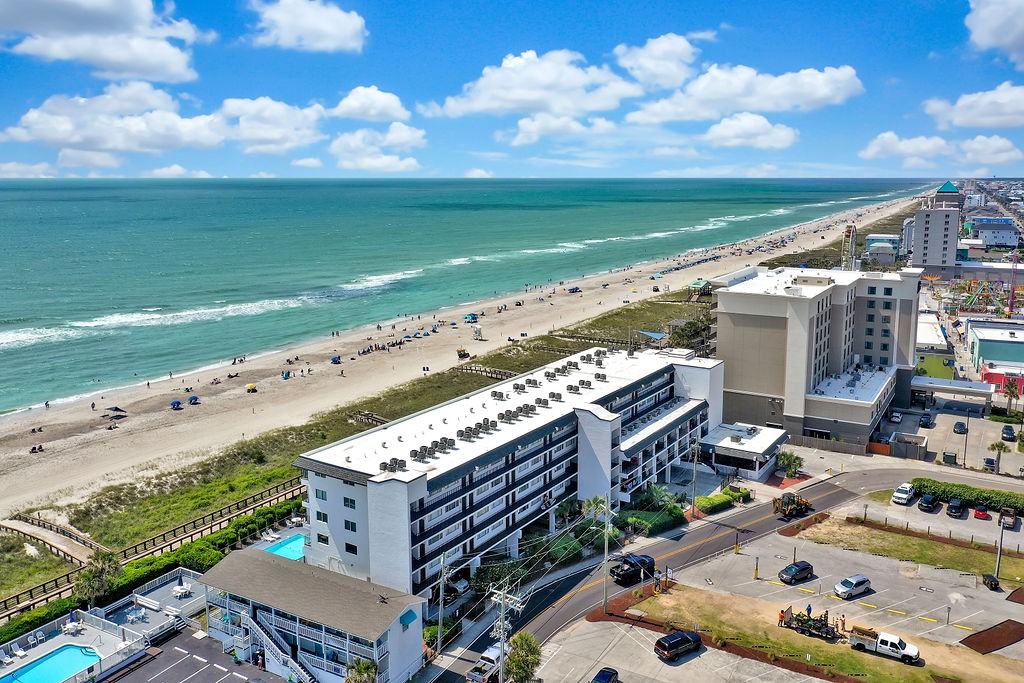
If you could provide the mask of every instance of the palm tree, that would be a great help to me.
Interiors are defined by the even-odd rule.
[[[608,508],[605,497],[597,495],[587,499],[582,502],[582,513],[586,516],[592,517],[594,520],[612,514]]]
[[[675,501],[675,496],[669,491],[668,486],[651,483],[648,488],[650,499],[658,508],[663,507]]]
[[[74,588],[75,594],[82,599],[87,600],[90,609],[95,606],[96,599],[106,594],[110,589],[115,580],[123,574],[123,568],[117,555],[109,551],[96,551],[92,556],[77,579]]]
[[[1007,399],[1007,413],[1009,414],[1012,402],[1018,399],[1020,395],[1020,389],[1017,382],[1014,378],[1008,378],[1004,384],[1003,391]]]
[[[579,500],[574,498],[568,498],[556,507],[556,514],[563,518],[565,524],[568,526],[572,518],[579,514],[580,514],[581,504]]]
[[[996,453],[996,466],[995,470],[997,474],[1000,469],[1001,456],[1005,453],[1009,452],[1010,448],[1002,441],[998,441],[990,444],[988,448],[989,451]]]
[[[377,675],[377,667],[376,663],[369,660],[357,658],[351,667],[348,668],[348,675],[346,678],[347,683],[375,683]]]

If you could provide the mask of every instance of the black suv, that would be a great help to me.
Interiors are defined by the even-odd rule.
[[[951,517],[958,518],[962,517],[964,512],[964,506],[962,501],[958,499],[951,499],[947,505],[946,514]]]
[[[935,496],[931,494],[925,494],[919,499],[918,508],[923,511],[929,512],[935,509],[939,503],[939,502]]]
[[[657,640],[655,644],[655,652],[660,659],[664,660],[675,661],[680,655],[699,650],[701,646],[701,638],[697,633],[687,630],[682,630],[671,633]]]
[[[1001,436],[1002,440],[1007,441],[1015,441],[1017,437],[1015,432],[1012,426],[1008,425],[1004,425],[1002,429]]]
[[[620,683],[617,670],[611,667],[603,667],[593,679],[591,683]]]
[[[787,566],[778,573],[778,578],[785,583],[790,584],[810,578],[813,573],[813,566],[809,563],[805,561],[798,561]]]

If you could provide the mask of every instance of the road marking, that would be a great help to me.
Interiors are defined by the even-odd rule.
[[[971,631],[975,630],[971,627],[970,627],[958,624],[951,624],[953,627],[965,630]]]
[[[179,647],[175,646],[174,649],[175,650],[182,653],[187,654],[188,654],[188,651]]]
[[[877,609],[877,605],[875,605],[868,603],[860,601],[859,600],[857,604],[873,609]]]
[[[917,616],[918,619],[923,620],[934,623],[938,623],[938,620],[933,618],[921,616]]]
[[[194,658],[199,661],[203,663],[207,663],[207,660],[197,655],[193,655]]]
[[[816,592],[815,590],[801,587],[797,587],[797,590],[807,593],[811,594],[815,594]]]
[[[772,580],[766,580],[765,583],[767,583],[778,586],[783,586],[784,588],[785,584],[784,583]]]
[[[221,671],[228,671],[226,668],[220,665],[216,664],[212,665],[217,669]]]
[[[898,610],[890,609],[887,608],[885,611],[895,614],[904,615],[904,616],[908,613],[903,611]]]
[[[180,683],[184,683],[188,680],[192,678],[208,668],[209,668],[209,664],[207,664],[207,665],[197,671],[189,676],[183,679]]]
[[[825,596],[827,597],[838,601],[843,601],[843,599],[839,597],[834,595],[829,594]]]
[[[180,658],[180,659],[164,669],[149,679],[147,679],[147,683],[154,680],[159,677],[163,674],[168,671],[179,663],[189,658],[188,653],[186,655]],[[175,649],[179,649],[176,646]]]

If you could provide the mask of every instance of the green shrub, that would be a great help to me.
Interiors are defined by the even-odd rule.
[[[724,494],[716,494],[712,496],[697,496],[695,500],[697,509],[704,514],[712,514],[732,507],[734,503],[733,498]]]
[[[734,502],[750,502],[751,496],[749,489],[743,488],[739,488],[735,491],[732,490],[732,487],[728,487],[722,492]]]
[[[785,470],[786,477],[794,477],[798,474],[804,463],[803,458],[792,452],[787,451],[783,451],[778,454],[776,468]]]
[[[1001,507],[1010,507],[1015,509],[1018,514],[1024,514],[1024,493],[974,487],[969,485],[943,482],[927,478],[915,478],[910,481],[920,494],[932,494],[945,503],[952,499],[959,499],[969,506],[985,505],[990,509],[998,511]]]
[[[555,538],[548,550],[551,560],[556,563],[563,563],[575,561],[581,554],[583,547],[580,542],[570,535],[563,535]]]
[[[49,622],[67,614],[71,610],[85,607],[85,603],[77,598],[56,599],[44,605],[14,616],[0,627],[0,643],[5,643],[32,631]]]
[[[635,516],[627,517],[627,524],[637,533],[644,536],[649,536],[651,533],[652,526],[650,522]]]
[[[671,504],[659,511],[653,511],[629,509],[622,509],[613,520],[613,524],[621,529],[627,529],[631,527],[639,533],[646,536],[658,534],[680,526],[686,523],[685,513],[681,506],[675,504]]]
[[[1021,420],[1017,417],[1000,416],[992,414],[994,415],[990,415],[988,419],[999,423],[1014,424],[1014,425],[1019,424]]]

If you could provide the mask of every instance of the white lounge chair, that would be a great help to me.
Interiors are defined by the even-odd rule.
[[[9,654],[6,650],[0,649],[0,657],[5,665],[11,665],[14,661],[13,657]]]
[[[15,643],[11,647],[14,655],[15,655],[19,658],[23,658],[27,657],[27,653],[22,649],[21,649],[19,645]]]
[[[282,536],[279,534],[275,532],[267,530],[269,531],[267,532],[271,538],[275,541],[281,540]]]

